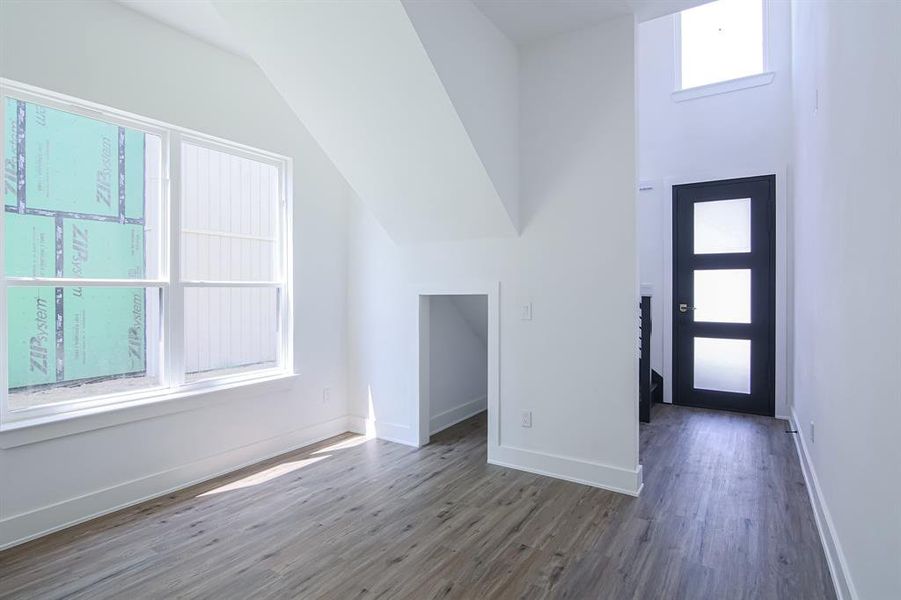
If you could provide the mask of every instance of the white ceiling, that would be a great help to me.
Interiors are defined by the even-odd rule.
[[[639,21],[644,21],[683,10],[711,0],[471,0],[508,38],[518,45],[523,45],[558,34],[598,24],[609,19],[631,14],[635,14]]]
[[[605,20],[630,13],[626,0],[473,0],[474,4],[509,38],[516,44],[528,44],[537,40],[601,22]]]
[[[209,0],[115,0],[119,3],[154,19],[188,34],[200,40],[243,57],[248,57],[225,20]]]

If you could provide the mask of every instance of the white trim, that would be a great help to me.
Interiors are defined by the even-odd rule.
[[[348,432],[355,433],[361,435],[366,435],[367,431],[366,429],[367,421],[366,417],[351,414],[347,416],[348,422]]]
[[[824,496],[820,487],[816,473],[803,436],[803,431],[798,425],[798,419],[793,407],[792,416],[789,420],[791,428],[798,432],[793,435],[803,475],[812,507],[819,536],[823,548],[838,600],[857,600],[858,596],[829,510]]]
[[[430,419],[430,436],[435,434],[487,410],[487,394],[486,394],[455,407],[434,415]]]
[[[412,306],[416,318],[412,343],[415,363],[411,369],[414,379],[411,389],[416,390],[416,403],[414,408],[417,426],[417,445],[421,447],[429,442],[430,432],[430,405],[428,379],[428,345],[429,341],[428,322],[428,303],[426,297],[440,295],[487,295],[488,313],[488,338],[487,342],[488,378],[487,406],[488,414],[488,456],[490,460],[494,450],[500,446],[500,416],[501,412],[500,393],[500,282],[461,281],[441,284],[420,284],[411,286],[411,296],[417,302]]]
[[[674,102],[679,102],[721,94],[768,85],[772,83],[775,77],[775,72],[765,72],[725,81],[717,82],[695,87],[677,90],[671,93],[671,97]]]
[[[278,238],[238,233],[201,229],[194,229],[182,228],[181,233],[186,234],[200,235],[210,237],[223,237],[233,239],[241,239],[268,242],[277,242]]]
[[[3,171],[3,207],[0,211],[0,427],[5,420],[9,410],[8,362],[8,335],[7,284],[4,278],[6,261],[5,256],[5,211],[5,190],[7,174],[6,170],[7,166],[5,157],[7,136],[6,131],[6,103],[2,93],[2,85],[0,85],[0,167]]]
[[[63,413],[50,414],[4,423],[0,429],[0,449],[7,449],[119,425],[197,409],[214,404],[255,396],[265,397],[275,393],[290,390],[299,375],[268,371],[266,376],[261,376],[259,372],[225,381],[203,382],[188,385],[175,393],[159,388],[131,396],[118,395],[120,400],[114,403],[106,402]]]
[[[682,40],[681,25],[681,11],[673,15],[674,31],[674,90],[678,90],[682,89],[682,55],[681,44]]]
[[[576,458],[539,452],[506,446],[502,446],[494,455],[489,457],[488,463],[573,482],[633,496],[639,496],[643,486],[641,464],[634,470],[630,470]]]
[[[7,285],[14,287],[38,287],[42,286],[51,287],[123,287],[136,288],[140,287],[151,288],[164,288],[169,286],[169,282],[165,280],[133,279],[106,279],[86,278],[82,279],[74,278],[40,277],[17,277],[6,277]]]
[[[344,416],[256,442],[189,463],[46,506],[0,519],[0,550],[5,549],[60,530],[220,476],[286,453],[291,452],[351,430],[353,417]]]
[[[172,283],[172,287],[164,292],[161,330],[162,334],[161,347],[161,380],[165,385],[178,387],[185,382],[184,338],[184,290],[181,283],[181,253],[182,237],[180,233],[182,217],[182,147],[176,134],[167,146],[169,162],[165,166],[169,176],[166,188],[165,221],[162,222],[168,233],[165,258],[165,271]]]
[[[363,418],[364,432],[368,436],[403,445],[418,448],[419,444],[415,438],[413,429],[408,425],[393,423],[373,418]]]
[[[716,172],[699,173],[691,176],[671,177],[663,179],[663,277],[664,283],[660,300],[663,304],[663,354],[664,402],[672,404],[672,327],[673,292],[672,287],[672,209],[672,188],[676,185],[770,175],[775,175],[776,232],[775,315],[775,415],[788,411],[788,364],[792,340],[789,334],[791,330],[791,314],[788,308],[788,269],[791,262],[791,245],[787,234],[791,230],[789,221],[789,204],[786,168],[769,165],[760,167],[732,169]]]

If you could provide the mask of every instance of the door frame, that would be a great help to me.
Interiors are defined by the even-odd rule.
[[[776,264],[775,201],[776,190],[774,174],[765,174],[751,177],[690,183],[677,187],[695,189],[716,188],[729,185],[756,184],[765,184],[769,190],[769,201],[765,209],[765,227],[769,234],[769,256],[765,266],[768,270],[766,279],[765,304],[768,315],[768,324],[765,331],[765,338],[768,350],[764,367],[766,378],[765,391],[760,389],[754,395],[766,393],[766,403],[762,410],[753,410],[737,406],[714,406],[712,402],[682,397],[679,404],[685,406],[716,408],[740,412],[747,412],[764,416],[775,416],[775,294]],[[673,220],[672,225],[673,250],[680,242],[679,223]],[[679,273],[678,257],[674,254],[672,258],[671,272],[675,275]],[[674,216],[678,209],[676,191],[674,185],[671,211]],[[670,312],[671,321],[676,319],[676,304],[674,300],[666,309]],[[759,291],[752,293],[751,301],[760,300]],[[759,226],[753,220],[749,226],[753,233]],[[752,381],[757,381],[761,373],[751,373]],[[674,350],[670,359],[675,363],[677,358]],[[674,341],[677,335],[674,327],[672,334]],[[678,301],[685,301],[688,297],[680,297]],[[680,338],[683,349],[686,341]],[[740,268],[758,268],[756,267],[744,266]],[[743,192],[735,197],[744,197]],[[686,224],[682,215],[682,226]],[[756,252],[750,257],[760,256]],[[692,305],[698,300],[693,298]],[[676,373],[674,368],[674,384]],[[691,200],[692,204],[698,200]]]
[[[412,388],[416,396],[416,415],[415,446],[422,447],[430,442],[430,384],[429,361],[430,331],[429,323],[430,313],[430,300],[431,296],[478,295],[487,297],[488,322],[487,357],[488,388],[487,393],[488,433],[487,453],[489,462],[500,446],[500,334],[500,281],[473,281],[442,284],[419,284],[411,286],[416,299],[415,350],[416,367],[411,370],[413,375]]]
[[[677,185],[771,175],[775,175],[775,339],[774,350],[775,372],[775,402],[774,413],[776,418],[789,419],[792,382],[790,378],[793,341],[791,334],[792,314],[788,309],[791,305],[792,293],[790,267],[792,263],[791,214],[786,175],[787,167],[772,165],[700,172],[683,176],[671,177],[652,183],[661,187],[663,209],[663,292],[660,300],[664,306],[661,332],[663,336],[664,403],[673,403],[673,365],[672,361],[673,323],[671,307],[673,302],[673,188]]]

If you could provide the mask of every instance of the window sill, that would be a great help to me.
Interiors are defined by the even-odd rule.
[[[8,449],[67,436],[198,409],[211,405],[248,396],[265,395],[290,389],[298,375],[281,371],[269,371],[255,376],[219,382],[193,385],[177,392],[166,391],[132,400],[58,414],[14,421],[0,425],[0,449]]]
[[[672,98],[674,102],[679,102],[737,91],[770,84],[774,80],[775,72],[766,72],[762,73],[726,81],[718,82],[696,87],[673,91]]]

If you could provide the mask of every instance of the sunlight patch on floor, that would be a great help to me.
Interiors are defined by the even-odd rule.
[[[262,484],[330,457],[330,455],[324,455],[280,464],[211,490],[198,495],[197,497],[203,497],[250,487]]]
[[[369,437],[360,435],[362,436],[355,436],[351,438],[340,441],[313,452],[312,454],[316,455],[324,453],[356,447],[368,441]]]

